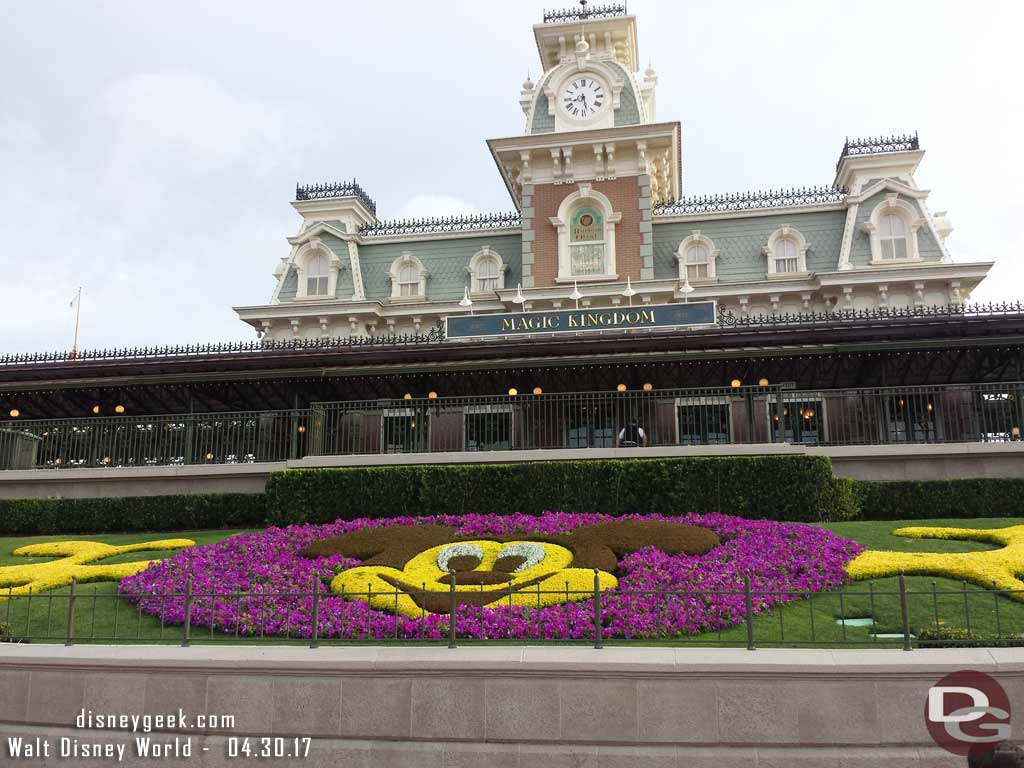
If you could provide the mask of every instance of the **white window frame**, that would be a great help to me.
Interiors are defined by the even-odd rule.
[[[475,253],[471,259],[467,268],[471,282],[470,293],[474,295],[486,296],[492,294],[496,291],[505,290],[505,275],[509,268],[504,262],[499,253],[491,249],[489,245],[485,245],[482,249]],[[497,265],[497,275],[484,279],[496,279],[496,289],[481,289],[480,282],[479,269],[481,264],[488,260],[493,260]]]
[[[875,206],[871,213],[868,221],[862,224],[862,231],[868,235],[870,245],[872,266],[913,263],[921,261],[918,244],[918,231],[925,223],[925,219],[915,207],[896,193],[886,193],[885,199]],[[902,220],[906,234],[906,257],[901,259],[884,257],[880,228],[881,218],[886,215],[894,215]]]
[[[462,410],[462,436],[463,450],[468,452],[467,443],[467,416],[481,414],[501,414],[505,413],[509,414],[509,450],[513,450],[516,444],[515,417],[515,410],[512,404],[489,404],[464,406]]]
[[[767,259],[767,275],[769,279],[787,279],[802,278],[808,275],[806,260],[806,254],[810,245],[800,231],[788,225],[784,225],[772,232],[762,250]],[[783,240],[789,240],[795,243],[797,255],[797,272],[778,272],[777,267],[777,259],[776,250],[778,243]]]
[[[686,282],[688,276],[690,283],[711,282],[717,280],[716,262],[720,252],[711,239],[702,234],[701,230],[693,230],[690,235],[681,241],[676,252],[676,258],[678,265],[678,278],[680,282]],[[688,253],[694,246],[703,246],[708,250],[707,277],[697,277],[689,276],[689,270]]]
[[[558,275],[555,280],[562,283],[617,280],[615,235],[616,225],[621,221],[622,213],[614,211],[611,202],[608,197],[587,183],[580,183],[577,190],[564,198],[558,209],[557,216],[549,218],[550,223],[556,227],[558,238]],[[604,229],[604,268],[602,274],[582,275],[573,275],[570,242],[570,228],[572,216],[576,207],[587,205],[597,208],[603,217]]]
[[[726,444],[734,444],[734,422],[732,410],[732,397],[727,395],[715,395],[711,396],[681,397],[674,398],[673,422],[675,445],[680,445],[679,412],[679,407],[721,405],[725,405],[728,422],[728,440]]]
[[[294,263],[297,274],[296,299],[322,300],[334,298],[336,293],[338,273],[342,267],[341,262],[337,255],[318,239],[314,239],[300,248],[295,256]],[[328,260],[327,283],[327,292],[323,294],[308,294],[308,268],[311,261],[319,256],[326,256]]]
[[[393,261],[389,271],[392,286],[391,295],[391,301],[397,301],[413,302],[426,300],[426,282],[428,275],[427,271],[421,261],[412,252],[404,252]],[[415,268],[419,276],[417,294],[412,296],[402,296],[400,277],[402,269],[407,266]]]

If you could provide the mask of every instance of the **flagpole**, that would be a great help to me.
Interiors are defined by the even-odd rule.
[[[80,312],[82,288],[79,287],[75,298],[76,312],[76,317],[74,339],[73,344],[72,357],[73,361],[78,359],[78,345],[80,321]]]

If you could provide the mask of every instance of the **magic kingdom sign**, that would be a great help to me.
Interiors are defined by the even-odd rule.
[[[495,337],[537,334],[572,333],[637,329],[663,329],[690,326],[706,326],[716,323],[716,301],[700,301],[699,302],[596,309],[582,309],[513,313],[505,313],[448,317],[446,321],[446,336],[450,339],[477,337]]]

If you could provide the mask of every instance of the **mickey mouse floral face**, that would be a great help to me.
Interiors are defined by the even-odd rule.
[[[371,607],[415,617],[428,613],[446,613],[450,608],[453,590],[458,604],[488,607],[507,606],[545,606],[592,597],[596,585],[601,592],[619,586],[614,573],[619,557],[650,545],[669,554],[703,554],[719,544],[719,538],[709,530],[684,524],[655,521],[621,521],[581,527],[566,536],[459,540],[452,529],[441,526],[398,526],[358,531],[317,542],[303,552],[307,558],[341,554],[364,560],[362,565],[339,572],[331,581],[331,591],[349,599],[366,601]]]

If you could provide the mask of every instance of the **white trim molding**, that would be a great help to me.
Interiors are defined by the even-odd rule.
[[[419,258],[409,251],[404,251],[392,263],[389,269],[389,277],[391,281],[391,300],[414,301],[423,301],[426,297],[426,281],[429,274]],[[407,266],[415,267],[419,276],[417,294],[412,296],[401,296],[401,289],[400,276],[402,269]]]
[[[788,225],[783,225],[769,235],[767,243],[762,249],[763,254],[767,257],[767,275],[769,279],[793,279],[807,276],[806,255],[810,245],[800,231]],[[780,257],[776,253],[778,244],[783,241],[792,241],[795,245],[797,264],[797,270],[793,272],[780,272],[777,268],[777,261]]]
[[[557,282],[617,280],[616,263],[615,230],[622,217],[622,212],[615,212],[608,197],[587,183],[580,183],[577,190],[564,198],[558,209],[557,216],[549,218],[550,223],[556,227],[558,235],[558,273]],[[570,245],[570,225],[573,209],[582,204],[590,204],[599,209],[604,220],[604,268],[602,274],[582,275],[573,275]]]
[[[474,295],[491,295],[495,290],[505,290],[505,275],[509,268],[504,262],[500,254],[488,245],[485,245],[471,257],[467,270],[470,276],[470,293]],[[481,290],[479,284],[480,279],[478,272],[480,264],[486,260],[493,260],[497,265],[497,274],[485,279],[497,279],[497,287],[492,290]]]
[[[692,247],[702,244],[707,250],[708,256],[706,277],[690,277],[688,282],[711,282],[717,280],[716,269],[716,262],[720,252],[711,239],[698,230],[693,230],[690,235],[681,241],[676,252],[676,258],[678,265],[678,277],[681,282],[687,281],[688,276],[688,269],[687,254]]]
[[[913,263],[921,261],[918,246],[917,232],[921,226],[925,224],[925,218],[921,215],[920,210],[901,198],[896,192],[888,192],[886,197],[873,208],[868,221],[862,224],[862,229],[869,237],[871,253],[871,265],[875,266],[897,263]],[[884,258],[880,233],[880,220],[883,215],[895,215],[903,222],[906,240],[906,257],[898,259],[892,258]]]

